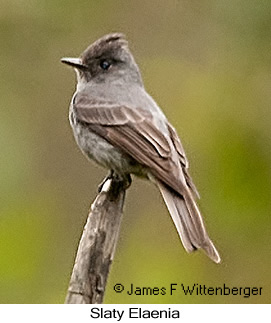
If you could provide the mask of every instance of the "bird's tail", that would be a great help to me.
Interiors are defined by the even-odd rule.
[[[182,196],[160,181],[156,179],[156,183],[162,195],[178,232],[183,245],[187,252],[191,252],[197,249],[203,249],[210,259],[217,263],[221,262],[220,261],[220,257],[213,243],[210,239],[206,231],[201,215],[192,195],[188,192],[183,196]]]

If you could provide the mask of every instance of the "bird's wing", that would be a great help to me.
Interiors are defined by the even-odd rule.
[[[163,134],[155,125],[152,115],[144,110],[130,108],[125,106],[121,106],[107,101],[95,101],[87,96],[77,95],[73,101],[73,105],[75,117],[81,122],[90,128],[89,129],[103,138],[113,145],[120,148],[135,159],[135,160],[149,168],[150,176],[156,183],[162,194],[181,238],[185,249],[189,252],[199,248],[203,248],[210,258],[217,262],[221,261],[214,246],[207,233],[200,213],[191,192],[197,193],[187,171],[188,164],[182,146],[174,129],[168,124],[168,135]]]
[[[200,198],[200,196],[194,183],[193,182],[191,177],[188,171],[189,166],[184,149],[178,136],[176,131],[173,127],[172,125],[168,124],[168,128],[170,135],[172,141],[177,152],[178,152],[179,158],[186,181],[187,184],[193,193],[194,193],[195,197]]]
[[[106,101],[91,99],[88,95],[77,94],[73,101],[73,105],[75,117],[81,122],[87,124],[91,131],[99,135],[115,146],[120,148],[140,163],[146,166],[154,176],[168,185],[182,196],[188,188],[185,178],[185,173],[182,172],[182,168],[176,161],[176,152],[174,148],[174,144],[169,131],[169,136],[164,135],[154,124],[152,115],[145,110],[139,108],[133,109]]]

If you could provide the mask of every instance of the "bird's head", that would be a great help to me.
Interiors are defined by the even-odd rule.
[[[62,62],[71,66],[77,70],[78,80],[84,80],[84,82],[92,81],[97,83],[106,82],[116,82],[121,79],[127,82],[142,84],[142,81],[139,69],[128,47],[128,43],[123,34],[119,33],[113,33],[102,37],[92,44],[81,54],[79,58],[62,58]]]

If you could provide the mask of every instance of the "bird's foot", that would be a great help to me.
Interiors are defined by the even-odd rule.
[[[126,191],[131,185],[132,181],[131,175],[129,174],[128,173],[125,177],[121,177],[120,181],[124,182],[123,183],[123,186]]]
[[[127,190],[130,186],[132,182],[131,176],[130,174],[126,174],[125,176],[120,175],[116,173],[112,170],[110,170],[109,174],[105,177],[103,181],[98,185],[98,192],[99,194],[102,190],[105,183],[109,180],[115,181],[113,182],[117,184],[118,184],[122,186],[124,190]]]
[[[112,180],[113,178],[113,174],[114,174],[113,170],[110,170],[108,174],[98,186],[98,193],[99,193],[101,192],[104,185],[108,180]]]

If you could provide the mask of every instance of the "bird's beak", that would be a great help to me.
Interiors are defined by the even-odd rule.
[[[71,66],[77,69],[86,69],[87,67],[87,66],[83,64],[81,59],[79,58],[63,58],[62,57],[61,62]]]

